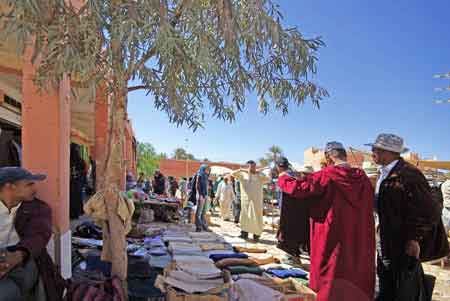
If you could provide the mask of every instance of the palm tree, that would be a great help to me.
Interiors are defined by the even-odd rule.
[[[277,159],[283,155],[283,151],[282,151],[281,147],[274,145],[273,145],[269,148],[269,152],[266,154],[267,160],[270,162],[268,163],[276,162]]]

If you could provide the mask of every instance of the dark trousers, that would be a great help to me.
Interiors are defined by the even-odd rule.
[[[240,219],[241,203],[240,199],[237,199],[233,201],[233,211],[234,221],[235,223],[239,223]]]
[[[377,260],[377,273],[379,281],[379,293],[378,297],[375,301],[394,301],[395,295],[395,275],[394,270],[392,265],[385,265],[379,257]]]
[[[17,267],[8,273],[5,277],[0,280],[0,300],[16,301],[31,300],[46,300],[42,290],[39,286],[39,276],[37,267],[34,260],[29,260],[25,265]]]

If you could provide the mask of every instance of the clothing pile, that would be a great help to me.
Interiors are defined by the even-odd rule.
[[[260,276],[245,274],[244,275],[234,276],[233,278],[234,282],[230,294],[230,301],[251,301],[255,300],[272,301],[316,301],[316,294],[311,290],[302,284],[295,281],[291,278],[284,280],[278,280],[271,278],[266,275]]]
[[[168,287],[176,288],[176,289],[181,290],[189,294],[200,293],[205,293],[215,289],[221,289],[225,283],[222,271],[215,266],[213,261],[206,257],[202,256],[175,256],[173,264],[169,269],[167,269],[164,276],[160,276],[157,281],[157,286],[166,291]]]

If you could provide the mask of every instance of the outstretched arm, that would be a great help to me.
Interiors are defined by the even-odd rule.
[[[285,173],[280,174],[278,181],[278,185],[281,190],[285,193],[297,198],[304,199],[302,198],[316,197],[322,195],[325,191],[329,181],[329,178],[321,172],[318,172],[311,175],[301,179],[294,178]]]

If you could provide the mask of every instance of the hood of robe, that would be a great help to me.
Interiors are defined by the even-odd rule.
[[[372,194],[370,191],[372,188],[370,181],[365,173],[362,169],[354,168],[347,166],[333,166],[327,168],[327,172],[329,176],[333,181],[336,185],[336,188],[344,195],[344,199],[349,202],[351,206],[356,207],[360,207],[364,205],[367,201],[368,192],[370,196]]]

